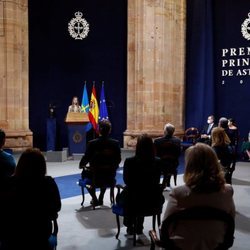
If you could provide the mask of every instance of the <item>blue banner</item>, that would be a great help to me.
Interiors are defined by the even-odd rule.
[[[220,117],[234,118],[238,126],[241,137],[247,135],[250,128],[250,119],[246,118],[249,114],[250,98],[249,99],[250,86],[250,1],[246,0],[222,0],[218,1],[208,0],[193,0],[187,2],[187,41],[186,96],[186,127],[196,126],[200,129],[206,121],[207,115],[214,114],[217,122]]]

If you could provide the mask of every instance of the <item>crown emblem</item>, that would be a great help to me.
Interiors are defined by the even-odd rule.
[[[75,16],[76,18],[80,18],[84,15],[82,13],[78,11],[79,12],[75,12]]]
[[[249,34],[250,28],[249,26],[250,22],[250,13],[248,13],[248,18],[246,19],[245,20],[242,24],[241,27],[241,32],[244,38],[248,40],[250,40],[250,32]]]
[[[75,18],[72,18],[70,22],[68,24],[68,29],[70,36],[76,40],[81,40],[88,36],[89,30],[89,25],[87,21],[83,18],[81,17],[83,16],[82,12],[78,11],[76,12],[75,13]]]
[[[73,141],[76,143],[80,143],[82,140],[83,139],[81,133],[77,131],[73,134]]]

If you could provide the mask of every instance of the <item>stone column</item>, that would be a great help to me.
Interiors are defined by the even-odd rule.
[[[0,91],[0,128],[4,129],[7,135],[7,138],[5,146],[11,148],[15,151],[19,151],[31,146],[33,143],[33,133],[29,130],[28,95],[28,0],[12,0],[4,1],[0,1]]]
[[[185,50],[185,33],[186,11],[185,0],[134,0],[128,2],[128,63],[127,102],[127,129],[124,133],[124,148],[135,147],[137,136],[144,132],[150,134],[153,138],[163,134],[163,128],[165,123],[169,122],[175,125],[176,129],[176,135],[183,135],[184,125],[184,72]]]

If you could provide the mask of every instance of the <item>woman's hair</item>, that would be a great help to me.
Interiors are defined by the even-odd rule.
[[[237,126],[236,122],[234,118],[229,118],[228,121],[232,123],[233,126]]]
[[[220,127],[217,127],[213,129],[211,133],[212,144],[210,145],[215,146],[224,146],[228,144],[230,144],[230,140],[224,129]]]
[[[197,143],[197,144],[188,148],[185,153],[185,163],[186,167],[184,175],[184,181],[186,185],[196,192],[208,193],[221,190],[224,186],[225,183],[224,174],[215,152],[210,146],[204,143]]]
[[[78,100],[77,101],[77,105],[79,106],[79,100],[77,96],[74,96],[72,99],[72,105],[74,105],[74,99]]]
[[[228,127],[228,119],[225,117],[221,117],[219,120],[218,126],[224,129],[227,129]]]
[[[155,156],[155,151],[153,141],[151,137],[146,134],[143,134],[139,136],[137,140],[136,149],[135,155],[141,159],[148,159],[150,160],[154,158]]]
[[[23,178],[41,178],[45,176],[46,174],[46,162],[44,157],[42,153],[39,149],[35,148],[29,148],[24,151],[21,155],[17,164],[15,171],[15,176]]]

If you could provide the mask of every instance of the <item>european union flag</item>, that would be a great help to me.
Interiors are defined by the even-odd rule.
[[[85,82],[83,93],[81,107],[81,112],[89,113],[89,103],[87,91],[86,84]],[[92,125],[89,121],[89,123],[85,125],[85,131],[89,131],[92,127]]]
[[[109,118],[107,109],[105,96],[104,89],[104,83],[102,83],[102,86],[100,98],[100,103],[99,107],[100,107],[99,117],[99,121],[104,120],[102,119],[106,119],[108,120]]]

